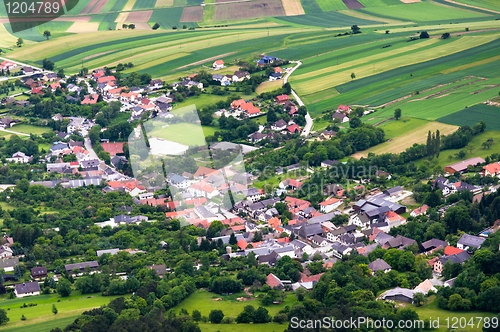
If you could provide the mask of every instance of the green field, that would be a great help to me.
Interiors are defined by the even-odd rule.
[[[85,310],[101,306],[108,303],[116,297],[104,297],[99,294],[94,294],[82,295],[75,291],[70,297],[65,298],[61,298],[58,294],[44,295],[8,300],[10,299],[3,298],[0,302],[0,308],[5,309],[10,320],[7,324],[0,327],[0,331],[32,331],[43,332],[48,331],[52,328],[57,327],[63,328]],[[24,303],[36,303],[37,306],[25,308],[19,308]],[[56,316],[52,312],[52,305],[55,304],[59,312]],[[27,318],[24,322],[20,319],[23,314]]]
[[[476,6],[496,11],[500,11],[500,3],[496,0],[455,0],[458,2],[473,6]]]
[[[361,11],[376,15],[377,16],[386,17],[417,22],[435,21],[450,20],[468,18],[472,18],[484,16],[483,14],[469,10],[464,10],[449,6],[442,6],[434,4],[430,2],[417,2],[419,3],[407,4],[402,4],[380,7],[376,7],[361,9]]]
[[[156,4],[156,0],[136,0],[135,4],[134,5],[133,10],[149,9],[154,8],[155,4]]]
[[[483,103],[478,105],[474,105],[444,117],[438,119],[438,121],[445,123],[461,126],[468,125],[470,126],[480,121],[484,121],[487,125],[487,129],[492,130],[500,130],[500,107],[484,105]]]
[[[161,126],[157,126],[155,124],[154,128],[150,128],[147,121],[146,125],[148,136],[159,138],[161,138],[165,140],[172,141],[189,146],[201,146],[206,144],[204,139],[205,135],[209,135],[211,133],[206,133],[201,126],[191,123],[183,123],[171,124],[165,127]]]
[[[173,308],[177,312],[184,308],[191,314],[194,309],[199,310],[203,316],[208,316],[211,310],[216,309],[222,310],[226,316],[236,318],[246,305],[252,305],[256,308],[262,305],[258,299],[254,299],[245,301],[238,301],[235,299],[245,294],[235,294],[227,296],[223,296],[206,291],[200,290],[190,296],[185,300]],[[289,293],[283,303],[279,305],[264,306],[269,312],[269,314],[273,316],[287,305],[291,307],[296,301],[295,295]],[[222,298],[222,301],[214,301],[213,298]]]
[[[348,8],[344,3],[342,0],[316,0],[319,6],[324,12],[331,11],[335,11],[348,9]]]
[[[450,327],[453,318],[459,318],[464,317],[468,323],[470,319],[474,319],[477,325],[479,320],[475,317],[489,317],[496,316],[492,313],[482,312],[478,311],[456,312],[443,310],[438,308],[436,301],[434,301],[435,296],[431,296],[429,300],[430,303],[421,307],[411,306],[412,310],[416,311],[420,319],[439,319],[440,327],[436,331],[442,332],[449,331],[447,327],[447,323],[446,318],[450,319]],[[482,332],[482,326],[473,328],[471,326],[467,326],[466,331],[477,332]]]
[[[42,127],[25,124],[19,124],[21,125],[16,125],[11,128],[10,130],[17,132],[28,134],[33,134],[40,135],[44,133],[51,132],[52,130],[48,127]]]

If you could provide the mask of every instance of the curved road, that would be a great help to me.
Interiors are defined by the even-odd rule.
[[[305,116],[306,124],[301,134],[301,136],[303,136],[307,137],[309,134],[312,128],[313,123],[313,119],[308,112]],[[303,63],[300,61],[289,61],[292,63],[296,63],[296,66],[294,67],[288,72],[287,73],[284,78],[284,84],[286,84],[290,75]],[[292,88],[291,93],[292,95],[300,106],[304,106],[304,104],[300,98]]]

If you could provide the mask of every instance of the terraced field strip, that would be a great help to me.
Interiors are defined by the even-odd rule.
[[[430,122],[430,123],[422,125],[414,129],[407,131],[403,135],[392,138],[390,141],[383,143],[364,151],[358,152],[352,156],[356,158],[367,157],[369,153],[381,154],[384,153],[399,153],[416,143],[418,144],[422,144],[426,142],[428,131],[434,132],[438,129],[442,135],[448,135],[454,132],[458,129],[458,126],[445,124],[438,122]]]
[[[5,47],[11,47],[15,45],[17,40],[17,38],[13,35],[6,29],[4,24],[0,24],[0,46]]]
[[[131,11],[134,7],[136,0],[128,0],[125,4],[123,8],[121,9],[124,11]]]
[[[172,7],[174,4],[174,0],[156,0],[155,7],[155,8],[162,7]]]
[[[321,10],[326,12],[328,11],[332,11],[347,10],[348,8],[345,3],[341,0],[316,0]]]
[[[133,7],[133,10],[150,9],[155,7],[156,1],[157,0],[136,0],[136,1]]]
[[[381,17],[389,17],[402,20],[406,20],[418,22],[435,21],[439,21],[451,19],[482,17],[487,15],[469,10],[461,9],[449,6],[443,6],[435,3],[427,2],[418,2],[420,3],[394,5],[390,6],[365,8],[361,11]]]
[[[274,20],[295,24],[299,24],[309,28],[312,27],[323,27],[327,28],[340,27],[350,28],[354,24],[366,26],[366,25],[375,24],[382,22],[386,22],[389,20],[377,18],[374,20],[369,20],[362,18],[346,15],[346,11],[338,12],[326,12],[308,13],[303,1],[302,4],[306,12],[306,15],[283,17]]]
[[[487,125],[487,129],[500,130],[500,107],[495,106],[491,106],[483,104],[478,104],[459,111],[450,115],[443,117],[438,119],[438,121],[445,123],[459,126],[470,125],[479,121],[485,121]]]
[[[334,65],[321,70],[294,76],[291,77],[291,82],[299,95],[304,94],[309,94],[339,85],[351,81],[350,75],[354,72],[357,78],[370,76],[396,68],[439,58],[450,54],[455,53],[484,44],[496,39],[496,36],[483,36],[477,37],[465,36],[452,42],[430,47],[433,43],[419,44],[395,51],[376,54],[360,60],[354,63],[347,63],[336,66]],[[398,56],[393,56],[397,54],[401,54]]]
[[[194,6],[196,7],[184,7],[181,18],[180,17],[180,22],[201,22],[203,19],[203,7],[199,6]]]
[[[403,21],[391,18],[383,18],[363,12],[359,11],[347,10],[343,10],[338,12],[344,15],[356,18],[369,21],[376,22],[391,24],[398,24],[403,22]]]
[[[303,8],[301,3],[300,0],[282,0],[282,3],[286,16],[290,16],[301,15],[305,14],[304,8]]]
[[[129,0],[116,0],[115,4],[111,7],[110,11],[120,11],[124,8],[128,1]]]
[[[249,41],[265,38],[269,38],[278,40],[284,35],[293,33],[294,29],[284,29],[280,28],[269,32],[260,30],[245,32],[236,35],[230,32],[224,34],[220,33],[216,35],[212,34],[209,42],[203,43],[199,41],[207,40],[206,33],[188,33],[184,34],[176,33],[168,33],[152,38],[154,35],[147,38],[140,38],[137,40],[123,40],[112,43],[102,43],[98,46],[80,49],[61,54],[57,58],[58,65],[69,70],[78,70],[82,58],[97,53],[113,51],[112,52],[86,62],[87,68],[96,68],[114,62],[132,58],[134,59],[133,63],[139,65],[151,60],[151,55],[156,52],[156,59],[180,52],[191,52],[196,51],[198,56],[202,56],[203,49],[210,49],[214,52],[220,51],[216,54],[220,54],[226,50],[233,50],[232,44],[234,43],[243,45]],[[179,59],[180,62],[187,63],[183,59]],[[151,73],[155,74],[154,69]]]
[[[445,29],[449,32],[460,31],[466,32],[465,29],[468,28],[470,32],[479,30],[492,29],[500,28],[500,20],[491,20],[487,21],[473,22],[458,23],[450,24],[445,26],[441,25],[426,25],[426,24],[414,26],[402,27],[390,27],[390,33],[411,32],[416,33],[424,30],[429,32],[432,36],[432,31],[437,30],[441,30]],[[385,29],[375,31],[376,33],[385,34]]]
[[[97,22],[75,22],[67,31],[67,32],[76,33],[85,33],[98,31],[99,27],[99,23]]]
[[[126,22],[127,18],[128,18],[129,12],[121,12],[121,14],[120,12],[115,20],[115,22],[119,23],[123,23]]]
[[[216,5],[215,8],[214,20],[219,21],[237,20],[248,19],[270,16],[285,16],[285,12],[281,0],[255,0],[251,2],[246,2],[228,3]]]
[[[140,23],[144,23],[149,21],[150,18],[153,13],[153,10],[149,10],[147,11],[138,11],[130,12],[126,20],[126,22]]]
[[[90,2],[84,7],[80,13],[81,14],[89,14],[94,6],[101,0],[90,0]]]
[[[455,1],[449,1],[452,2],[456,2],[474,7],[475,8],[481,8],[488,9],[493,11],[498,12],[500,11],[500,3],[496,0],[457,0]]]
[[[97,4],[90,10],[89,14],[95,14],[99,13],[106,4],[108,0],[99,0]]]
[[[348,8],[349,9],[359,9],[364,8],[364,5],[362,4],[357,0],[343,0],[343,1]]]

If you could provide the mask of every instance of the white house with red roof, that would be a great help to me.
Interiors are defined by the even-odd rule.
[[[343,201],[339,199],[331,197],[320,203],[320,211],[324,213],[328,213],[336,209],[340,206],[342,205]]]
[[[224,61],[220,59],[215,61],[214,60],[212,67],[215,71],[216,70],[224,68]]]
[[[488,176],[488,175],[492,176],[496,176],[500,175],[500,162],[493,162],[495,163],[491,163],[485,166],[483,166],[483,170],[484,176]]]
[[[337,111],[341,112],[345,114],[349,114],[352,110],[349,106],[341,104],[341,105],[338,106]]]
[[[3,70],[9,70],[14,68],[17,67],[17,64],[11,61],[5,60],[1,63],[0,64],[0,69]]]
[[[284,94],[277,96],[275,99],[276,102],[280,104],[283,104],[287,102],[288,100],[289,102],[289,96],[285,94]]]
[[[410,214],[410,216],[415,217],[421,215],[425,215],[429,207],[427,207],[429,206],[425,204],[420,207],[413,210]]]

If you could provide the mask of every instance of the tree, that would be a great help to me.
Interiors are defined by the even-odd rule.
[[[358,25],[352,25],[351,30],[353,34],[356,34],[361,33],[360,28],[359,29]]]
[[[133,30],[134,28],[135,30],[135,24],[130,24],[129,23],[128,28]]]
[[[397,121],[398,120],[401,118],[402,112],[400,108],[399,108],[395,110],[394,113],[394,117]]]
[[[435,149],[435,154],[438,159],[440,154],[441,141],[440,132],[438,129],[436,132]]]
[[[351,119],[349,123],[351,129],[352,128],[357,128],[361,126],[362,124],[362,123],[360,119],[356,117],[356,118]]]
[[[53,304],[52,307],[52,312],[55,314],[59,313],[58,312],[58,310],[55,304]]]
[[[350,79],[355,79],[356,77],[355,73],[353,71],[350,76],[352,78]]]
[[[419,38],[421,39],[430,38],[430,37],[427,31],[423,31],[420,33],[420,37]]]
[[[231,233],[230,237],[229,242],[230,245],[234,245],[237,244],[238,241],[234,233],[235,232]]]
[[[43,35],[48,41],[51,36],[51,32],[49,30],[45,30],[43,33]]]
[[[209,321],[214,324],[220,324],[224,317],[224,312],[223,314],[222,310],[214,309],[215,310],[211,310],[209,314]]]
[[[242,323],[247,324],[253,322],[255,313],[255,309],[253,306],[249,305],[247,305],[246,307],[245,305],[243,312],[242,312],[237,316],[236,321],[238,323]]]
[[[66,279],[61,279],[57,284],[56,290],[61,296],[62,297],[67,297],[71,294],[72,290],[72,286],[70,281]]]
[[[18,38],[16,44],[19,48],[20,47],[24,44],[24,42],[22,38]]]
[[[155,23],[152,28],[154,30],[158,30],[156,29],[160,28],[160,24],[159,23]]]
[[[446,32],[445,34],[444,32],[440,38],[443,39],[448,39],[450,37],[450,33]]]
[[[195,309],[194,311],[193,309],[192,316],[193,320],[197,322],[201,320],[202,318],[201,312]]]
[[[46,58],[45,58],[42,63],[42,67],[47,70],[53,70],[54,68],[54,63],[48,59]]]
[[[7,313],[4,309],[0,309],[0,325],[6,324],[10,319],[7,317]]]
[[[271,317],[269,314],[267,309],[263,307],[259,307],[255,312],[254,314],[254,318],[253,322],[256,323],[266,323],[270,322],[272,318]]]
[[[125,29],[129,28],[128,27],[128,25],[126,24],[122,24],[122,28]]]
[[[425,302],[425,296],[424,294],[420,292],[415,292],[413,296],[413,304],[417,306],[418,307],[422,306]]]

